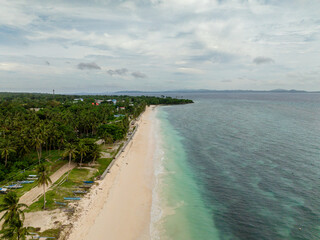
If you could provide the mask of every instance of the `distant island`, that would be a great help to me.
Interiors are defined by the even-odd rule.
[[[182,90],[178,90],[158,91],[118,91],[113,93],[116,94],[147,94],[145,93],[150,94],[169,93],[220,93],[218,92],[225,93],[265,93],[269,92],[282,93],[320,93],[320,91],[313,91],[297,90],[293,89],[289,90],[283,89],[263,90],[218,90],[202,89],[188,90],[180,89]]]

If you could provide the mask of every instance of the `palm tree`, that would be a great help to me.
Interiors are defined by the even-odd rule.
[[[0,149],[1,153],[1,156],[5,158],[5,167],[7,164],[8,156],[12,153],[16,152],[15,151],[15,149],[9,145],[11,145],[11,142],[7,140],[5,141],[4,141]]]
[[[35,147],[37,152],[39,163],[40,165],[40,160],[42,156],[42,145],[44,142],[42,139],[42,138],[41,134],[38,134],[34,136],[33,140],[33,144]]]
[[[80,161],[80,166],[81,168],[83,157],[83,155],[84,157],[89,149],[88,146],[86,146],[84,142],[80,140],[78,146],[77,145],[78,151],[80,154],[80,158],[81,156]]]
[[[93,161],[91,162],[95,163],[95,160],[99,158],[100,158],[101,154],[101,150],[99,145],[95,144],[92,146],[94,146],[92,150]]]
[[[58,144],[58,151],[60,155],[61,146],[65,143],[65,140],[66,136],[64,132],[59,132],[59,134],[58,139],[59,137]]]
[[[18,151],[19,156],[24,156],[25,154],[30,152],[30,144],[29,133],[26,129],[22,129],[24,130],[21,130],[20,136],[16,141],[18,146],[19,152]]]
[[[106,143],[111,144],[109,143],[113,143],[113,138],[111,134],[106,131],[104,132],[103,132],[102,136],[101,136],[104,141],[104,145],[105,147]]]
[[[29,206],[25,205],[27,204],[19,203],[19,199],[16,193],[14,192],[9,192],[5,197],[2,204],[0,204],[0,212],[5,212],[1,218],[0,221],[4,219],[3,228],[8,225],[9,225],[15,220],[24,220],[24,213],[21,209],[21,208],[25,208]]]
[[[26,240],[26,236],[30,234],[29,233],[30,227],[23,227],[23,222],[20,220],[19,219],[15,219],[9,226],[7,226],[0,231],[2,239],[6,239],[10,240],[14,239],[21,240]]]
[[[43,209],[45,209],[46,200],[46,196],[45,195],[46,191],[45,187],[52,183],[52,182],[49,175],[49,171],[47,167],[43,164],[39,164],[41,165],[38,165],[37,170],[38,177],[37,184],[39,187],[42,186],[43,186],[44,198],[44,204]]]
[[[63,154],[63,157],[69,156],[69,173],[67,175],[67,179],[68,181],[68,177],[70,173],[70,167],[72,158],[74,158],[78,152],[76,149],[76,146],[71,144],[67,144],[65,150]]]
[[[67,144],[65,148],[65,150],[63,154],[63,157],[69,156],[69,169],[70,167],[70,166],[72,158],[74,158],[78,152],[76,146],[71,144]]]
[[[10,226],[5,228],[4,228],[0,231],[1,237],[1,238],[11,240],[15,238],[15,229]]]

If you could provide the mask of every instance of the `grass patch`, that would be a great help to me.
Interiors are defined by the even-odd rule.
[[[84,195],[79,195],[75,194],[71,191],[78,190],[85,190],[78,187],[83,185],[83,181],[94,180],[98,176],[102,174],[109,165],[113,159],[111,158],[101,158],[96,162],[99,164],[96,171],[92,174],[91,170],[84,168],[76,168],[72,170],[68,176],[68,180],[64,181],[60,186],[55,185],[46,192],[46,210],[52,210],[63,207],[67,207],[64,205],[59,205],[54,202],[58,202],[69,203],[63,199],[66,197],[80,197]],[[43,210],[44,197],[42,196],[39,200],[31,205],[26,211],[29,212],[39,211]],[[66,177],[67,173],[66,172],[56,183],[62,182]]]
[[[60,237],[61,229],[62,228],[48,229],[42,232],[36,230],[38,229],[31,227],[30,226],[29,232],[33,234],[30,235],[34,236],[45,237],[55,237],[53,238],[58,239]]]
[[[54,150],[55,153],[51,155],[54,158],[50,158],[50,162],[44,162],[44,164],[50,167],[50,176],[65,164],[68,162],[65,160],[59,159],[57,151],[58,150]],[[18,174],[17,174],[13,180],[5,182],[6,181],[2,182],[0,186],[5,186],[16,183],[17,181],[26,180],[29,175],[36,175],[36,173],[35,169],[37,165],[35,165],[34,168],[26,171],[22,171]],[[13,189],[10,191],[14,191],[17,193],[18,197],[20,197],[37,185],[36,180],[34,183],[24,184],[22,184],[23,188],[17,189]],[[0,204],[3,203],[3,198],[4,200],[5,195],[0,195]]]
[[[113,159],[114,158],[99,158],[97,162],[99,163],[98,170],[93,176],[91,179],[92,180],[98,176],[102,175],[105,170],[109,165]]]
[[[90,170],[86,169],[82,169],[74,168],[70,173],[67,180],[59,186],[55,185],[50,190],[46,192],[46,209],[51,210],[67,206],[55,204],[55,201],[59,202],[63,202],[68,203],[64,199],[64,197],[82,197],[71,192],[79,189],[79,186],[83,185],[83,181],[90,180],[92,174]],[[27,212],[39,211],[43,210],[44,197],[42,195],[38,201],[34,203],[28,208]],[[67,173],[61,177],[56,183],[61,182],[66,177]]]
[[[121,143],[118,148],[113,157],[117,155],[121,148],[123,147],[124,143]]]
[[[43,231],[45,232],[40,232],[39,235],[41,237],[55,237],[57,240],[60,236],[61,229],[59,228],[56,229],[50,229]]]

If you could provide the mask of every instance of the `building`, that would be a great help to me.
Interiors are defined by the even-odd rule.
[[[115,104],[114,105],[118,102],[117,101],[116,99],[109,99],[107,100],[106,101],[106,102],[111,103]]]
[[[105,100],[99,100],[95,99],[95,103],[98,103],[98,106],[100,104]]]
[[[76,98],[78,99],[74,99],[73,102],[74,103],[76,103],[80,101],[83,102],[83,98]]]

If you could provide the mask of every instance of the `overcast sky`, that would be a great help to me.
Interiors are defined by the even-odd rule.
[[[58,93],[71,92],[107,92],[119,90],[228,89],[246,89],[267,90],[280,88],[289,89],[320,90],[320,0],[133,0],[129,1],[121,0],[53,0],[26,1],[0,0],[0,91],[26,91],[51,92],[54,88]]]

